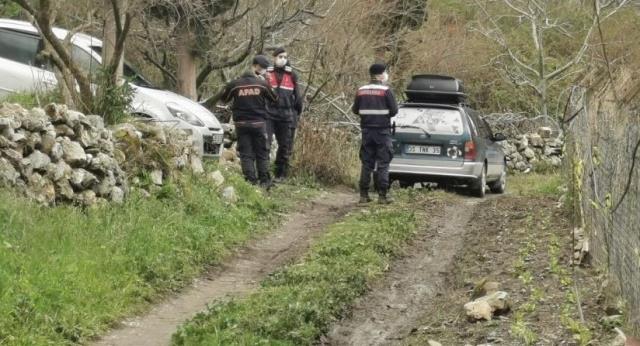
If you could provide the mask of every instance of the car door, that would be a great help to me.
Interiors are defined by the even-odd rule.
[[[0,28],[0,76],[0,96],[19,91],[43,91],[53,88],[56,84],[55,74],[48,70],[48,66],[39,54],[43,46],[42,40],[37,36],[4,28]]]
[[[482,132],[486,135],[486,156],[488,164],[488,177],[493,178],[499,178],[503,171],[504,159],[502,151],[498,144],[494,140],[494,136],[492,131],[490,127],[486,121],[483,117],[478,116],[481,128],[483,128]]]

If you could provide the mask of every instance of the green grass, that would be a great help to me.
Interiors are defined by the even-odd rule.
[[[149,199],[134,195],[123,205],[111,205],[84,210],[68,206],[49,208],[38,206],[7,191],[0,189],[0,345],[60,345],[85,342],[123,317],[142,310],[161,295],[184,286],[208,265],[217,263],[234,247],[259,233],[268,231],[278,219],[278,215],[313,193],[304,188],[292,186],[280,187],[267,196],[243,182],[239,176],[227,172],[227,183],[235,186],[240,200],[237,205],[227,205],[219,198],[220,192],[203,178],[187,177],[164,187]]]
[[[562,190],[563,186],[568,185],[568,182],[563,180],[563,176],[559,174],[542,174],[533,173],[529,174],[517,174],[509,176],[507,182],[508,186],[507,187],[508,192],[517,196],[528,197],[546,197],[559,198],[562,194]]]
[[[342,222],[331,225],[327,232],[301,261],[277,272],[264,282],[259,290],[243,299],[216,303],[206,312],[198,315],[179,329],[172,338],[175,345],[312,345],[328,329],[332,322],[344,315],[355,299],[365,293],[372,280],[381,276],[392,257],[400,251],[416,230],[417,221],[409,205],[409,200],[417,201],[406,193],[401,197],[405,202],[386,208],[375,207],[347,216]]]
[[[43,107],[50,103],[59,103],[63,102],[62,95],[58,89],[51,90],[42,92],[18,92],[10,94],[0,99],[0,103],[6,102],[9,103],[15,103],[19,104],[25,108],[30,109],[34,107]]]

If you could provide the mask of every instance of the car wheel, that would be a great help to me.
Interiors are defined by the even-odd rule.
[[[489,184],[490,189],[492,193],[502,194],[505,193],[506,189],[506,177],[507,175],[506,166],[503,166],[503,170],[499,179],[499,180],[496,181]]]
[[[474,196],[481,198],[485,197],[487,180],[486,182],[486,165],[483,165],[481,176],[477,179],[471,184],[471,192],[472,192]]]

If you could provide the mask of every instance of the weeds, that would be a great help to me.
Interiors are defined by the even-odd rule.
[[[575,306],[580,303],[578,298],[572,290],[574,283],[568,270],[560,264],[560,258],[561,252],[560,241],[554,233],[550,238],[548,249],[549,263],[550,272],[557,278],[560,284],[564,289],[564,302],[560,316],[560,320],[563,326],[571,333],[578,344],[582,346],[589,345],[593,338],[590,330],[583,322],[574,319],[575,311]]]
[[[34,107],[43,107],[47,104],[52,103],[59,103],[63,102],[63,98],[61,94],[59,89],[48,90],[50,91],[38,92],[18,92],[7,95],[6,97],[0,100],[0,102],[15,103],[19,104],[25,108],[30,109]]]
[[[235,186],[240,202],[234,206],[226,205],[219,197],[219,190],[202,179],[188,176],[170,183],[147,199],[134,193],[123,205],[107,205],[85,210],[69,207],[44,208],[17,197],[6,191],[0,191],[0,313],[0,344],[19,344],[26,345],[82,343],[125,316],[133,314],[164,293],[178,289],[188,283],[207,265],[218,263],[234,247],[261,232],[266,232],[277,219],[274,215],[291,207],[299,200],[308,196],[308,192],[293,192],[306,189],[280,187],[268,196],[245,184],[238,175],[225,173],[228,183]]]
[[[338,185],[342,184],[354,186],[358,175],[360,162],[358,157],[359,139],[352,133],[343,129],[333,128],[323,124],[310,121],[303,121],[299,126],[296,138],[296,146],[292,160],[293,171],[298,175],[306,179],[311,178],[330,185]]]
[[[523,313],[515,313],[514,321],[511,326],[511,332],[514,336],[522,341],[526,345],[532,345],[534,344],[539,340],[535,332],[529,328],[528,324],[524,321],[524,317]]]
[[[561,194],[561,188],[564,183],[562,176],[558,174],[549,175],[535,174],[519,174],[517,175],[513,175],[509,177],[509,189],[516,195],[524,197],[535,197],[533,196],[544,197],[559,198]]]
[[[120,123],[126,120],[130,115],[130,108],[134,93],[129,83],[125,82],[120,85],[114,85],[109,78],[110,74],[106,69],[100,69],[97,76],[98,88],[97,96],[94,102],[93,112],[101,115],[104,119],[105,123],[111,125]]]

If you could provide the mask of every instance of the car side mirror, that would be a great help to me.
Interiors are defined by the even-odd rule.
[[[504,134],[500,133],[497,133],[493,135],[493,139],[491,139],[495,142],[498,142],[507,140],[506,136]]]

